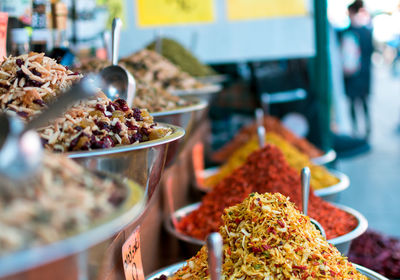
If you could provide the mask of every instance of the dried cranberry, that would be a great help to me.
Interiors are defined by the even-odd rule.
[[[32,80],[30,78],[26,78],[26,82],[24,86],[25,87],[33,86],[34,87],[40,87],[44,84],[38,81]]]
[[[68,149],[70,151],[72,151],[76,146],[78,144],[79,140],[83,135],[83,133],[79,133],[78,136],[71,141],[69,146]]]
[[[0,88],[8,89],[11,87],[8,85],[0,83]]]
[[[92,133],[94,134],[92,135],[98,135],[96,136],[100,135],[103,135],[104,133],[98,130],[94,130]]]
[[[107,148],[112,147],[116,146],[115,145],[115,142],[113,140],[110,136],[104,136],[106,137],[102,138],[102,140],[104,143],[104,144]]]
[[[32,69],[31,72],[35,75],[40,77],[43,75],[35,69]]]
[[[104,113],[105,110],[104,109],[103,105],[99,104],[96,104],[95,108],[97,108],[95,109]]]
[[[119,134],[121,132],[122,128],[120,122],[115,122],[117,123],[113,126],[112,126],[111,130],[113,130],[111,131],[117,134]]]
[[[27,76],[25,74],[22,70],[18,70],[16,73],[17,78],[20,79]]]
[[[107,111],[111,113],[115,111],[115,109],[113,105],[111,104],[110,104],[106,106]]]
[[[74,129],[78,131],[80,131],[84,129],[80,126],[75,126]]]
[[[129,110],[129,106],[127,104],[125,100],[121,99],[118,99],[114,101],[114,104],[118,105],[118,106],[120,110],[125,112]]]
[[[137,126],[132,124],[130,121],[126,121],[125,124],[128,128],[128,129],[133,130],[138,130],[138,127]]]
[[[136,121],[142,121],[143,119],[141,115],[141,113],[140,109],[136,108],[133,108],[133,117],[134,117]]]
[[[140,132],[146,136],[149,136],[150,133],[147,128],[143,127],[141,127]]]
[[[144,141],[143,140],[143,135],[140,133],[136,133],[132,135],[129,138],[131,144],[138,142]]]
[[[24,63],[25,62],[21,59],[16,59],[16,62],[17,66],[21,67]]]
[[[124,200],[124,197],[122,193],[120,192],[114,191],[108,199],[108,200],[112,205],[116,207],[120,205]]]
[[[110,131],[110,125],[105,122],[99,121],[95,121],[95,123],[99,128],[100,130],[104,130],[108,132]]]
[[[48,140],[43,138],[40,138],[42,145],[45,146],[48,142]]]
[[[45,106],[45,104],[43,100],[41,99],[35,99],[34,98],[33,103],[37,104],[41,106]]]
[[[158,124],[154,123],[150,125],[150,128],[153,128]]]
[[[28,113],[23,111],[18,112],[16,113],[21,117],[25,118],[28,117]]]

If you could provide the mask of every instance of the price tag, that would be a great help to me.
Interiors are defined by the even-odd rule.
[[[137,0],[138,24],[141,27],[171,25],[193,23],[209,23],[214,21],[214,7],[213,0]]]
[[[140,239],[140,235],[139,231],[140,227],[138,227],[125,242],[122,248],[122,255],[124,267],[125,277],[126,280],[145,280],[142,262],[141,256]]]
[[[7,33],[8,15],[8,14],[4,12],[0,12],[0,62],[3,60],[6,55],[6,49]]]
[[[307,14],[306,0],[278,0],[280,1],[272,0],[226,0],[227,8],[227,14],[229,20],[248,20],[264,18],[275,17],[300,16],[303,16]]]

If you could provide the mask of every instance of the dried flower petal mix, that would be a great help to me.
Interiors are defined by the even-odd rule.
[[[128,145],[145,141],[157,139],[165,136],[171,133],[171,129],[157,126],[152,117],[146,110],[141,110],[137,108],[129,108],[124,100],[118,99],[113,102],[104,97],[97,97],[99,98],[81,102],[77,105],[72,107],[64,116],[57,119],[49,126],[39,129],[39,133],[47,149],[61,152],[99,149],[115,147],[121,145]]]
[[[71,71],[56,62],[55,60],[45,56],[44,53],[35,53],[31,52],[17,57],[9,56],[0,64],[0,111],[15,111],[20,116],[27,119],[38,113],[54,98],[62,91],[71,86],[73,82],[79,80],[82,76],[77,73]]]
[[[29,187],[16,187],[14,183],[11,187],[6,186],[4,181],[0,181],[0,186],[3,192],[0,198],[0,255],[34,246],[38,246],[60,240],[70,235],[86,230],[92,225],[108,217],[121,207],[127,196],[127,189],[121,187],[110,180],[105,180],[87,171],[75,162],[60,155],[45,153],[43,160],[43,167],[30,181]],[[4,196],[4,187],[8,190]]]
[[[288,198],[278,193],[274,194],[266,193],[261,195],[257,193],[253,193],[241,203],[225,210],[222,217],[223,223],[219,230],[224,242],[223,254],[222,279],[354,279],[368,279],[357,271],[356,268],[333,246],[328,243],[311,223],[308,217],[301,214]],[[196,256],[188,260],[186,265],[172,277],[168,279],[208,279],[207,248],[203,247]]]

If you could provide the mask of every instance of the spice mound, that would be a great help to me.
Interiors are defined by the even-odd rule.
[[[182,71],[176,66],[168,60],[154,51],[144,49],[120,60],[120,64],[132,73],[136,77],[158,88],[162,88],[169,91],[174,90],[178,90],[193,89],[205,86],[187,73]]]
[[[23,187],[18,187],[13,183],[8,192],[2,191],[0,198],[0,256],[15,251],[36,246],[47,244],[86,230],[95,224],[106,219],[122,206],[128,194],[128,190],[122,186],[109,179],[103,179],[96,175],[91,173],[73,161],[60,155],[45,153],[41,169],[29,180],[29,186]],[[0,184],[1,188],[7,187],[3,181]]]
[[[136,93],[135,98],[133,103],[135,107],[141,108],[145,108],[151,112],[159,112],[177,109],[183,107],[192,105],[192,101],[173,95],[161,88],[157,88],[150,85],[149,84],[139,80],[136,85]]]
[[[30,53],[15,57],[11,56],[7,57],[0,65],[0,111],[14,111],[22,118],[27,119],[38,113],[54,98],[62,91],[71,86],[73,82],[79,80],[82,76],[77,73],[71,71],[56,62],[55,60],[45,56],[44,53]]]
[[[267,192],[274,193],[278,192],[289,197],[299,207],[301,204],[301,186],[300,173],[288,164],[282,152],[276,147],[270,144],[265,147],[251,154],[243,165],[235,170],[228,176],[221,181],[208,193],[203,197],[202,202],[199,208],[180,220],[178,224],[178,230],[185,234],[199,239],[204,240],[209,233],[217,231],[219,227],[222,223],[221,216],[225,208],[232,206],[243,201],[250,193],[255,192],[263,193]],[[310,216],[319,222],[326,231],[327,239],[331,239],[345,234],[351,231],[357,226],[358,222],[355,217],[327,202],[314,194],[313,190],[310,190],[309,206],[308,210]]]
[[[97,97],[99,98],[82,102],[68,110],[63,117],[56,119],[53,123],[46,127],[39,129],[39,133],[46,148],[50,150],[61,152],[89,150],[111,148],[116,146],[132,144],[161,138],[171,133],[171,129],[159,126],[153,122],[153,118],[149,114],[147,110],[141,110],[137,108],[129,108],[124,100],[120,99],[113,101],[106,98]]]
[[[392,237],[373,231],[368,231],[356,239],[352,242],[349,254],[349,259],[354,262],[371,269],[391,279],[400,279],[400,241],[398,238]]]
[[[292,145],[298,149],[298,150],[312,158],[318,157],[323,155],[323,151],[322,151],[316,147],[311,143],[305,139],[299,137],[292,132],[283,125],[278,118],[271,116],[265,116],[263,122],[264,128],[265,126],[267,132],[273,132],[277,134],[283,138]],[[253,123],[243,128],[235,135],[234,139],[213,154],[213,159],[217,162],[224,162],[238,149],[251,139],[257,132],[257,123]]]
[[[339,179],[330,173],[325,167],[316,165],[312,163],[307,155],[301,152],[287,141],[277,134],[272,132],[266,134],[266,142],[277,146],[283,153],[289,165],[295,168],[299,173],[304,166],[310,167],[312,173],[311,186],[314,189],[320,189],[332,186],[338,183]],[[253,138],[234,152],[227,162],[222,166],[218,173],[210,177],[205,180],[205,185],[211,187],[218,183],[225,177],[233,172],[237,168],[241,166],[252,152],[258,150],[259,146],[257,138],[253,136]]]
[[[208,66],[201,63],[193,54],[180,44],[176,41],[169,38],[162,38],[161,41],[162,48],[161,49],[161,54],[166,58],[176,65],[180,67],[180,69],[195,77],[215,75],[217,74],[212,68]],[[155,50],[157,42],[152,42],[147,48],[151,50]]]
[[[223,253],[224,257],[222,269],[223,279],[306,279],[310,278],[321,279],[368,279],[357,272],[355,267],[321,236],[320,232],[314,227],[307,216],[302,215],[291,201],[286,197],[278,193],[274,194],[266,193],[261,195],[257,193],[253,193],[241,203],[225,210],[222,217],[223,223],[219,230],[224,242]],[[204,246],[195,257],[188,260],[187,264],[170,279],[204,279],[208,278],[207,248]]]

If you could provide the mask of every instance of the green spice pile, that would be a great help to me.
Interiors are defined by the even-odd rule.
[[[162,38],[161,41],[162,48],[161,49],[161,54],[166,58],[178,66],[184,71],[195,77],[208,76],[217,74],[212,68],[208,66],[201,63],[193,54],[180,44],[176,41],[168,38]],[[156,41],[147,46],[148,49],[152,50],[156,50]]]

